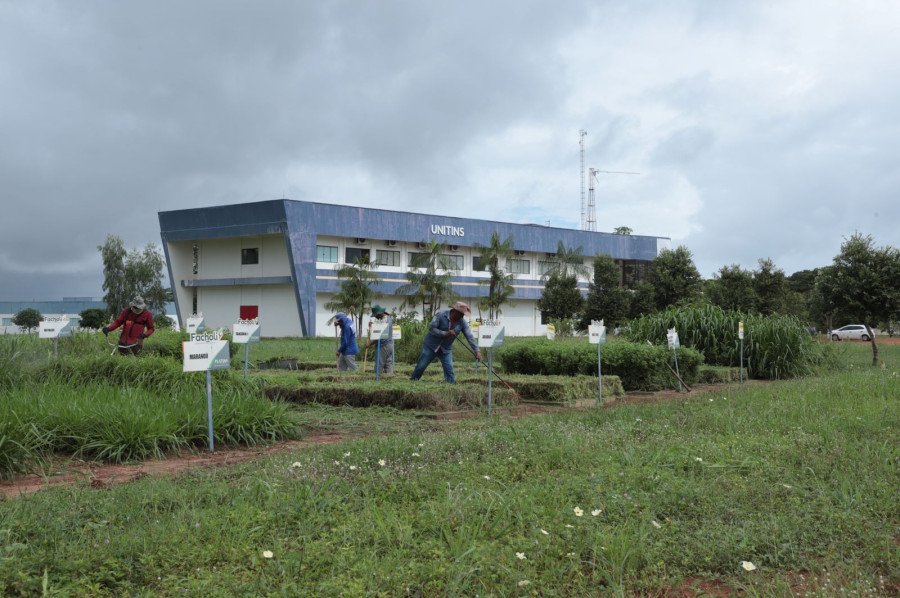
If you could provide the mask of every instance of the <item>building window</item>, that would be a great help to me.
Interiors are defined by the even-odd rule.
[[[538,275],[543,276],[552,270],[555,266],[557,262],[551,261],[538,261],[538,265],[537,267],[538,271]]]
[[[509,273],[516,274],[530,274],[530,260],[524,259],[507,259],[506,268]]]
[[[626,288],[632,288],[648,279],[653,262],[640,260],[623,260],[623,283]]]
[[[327,246],[317,245],[316,249],[317,251],[317,256],[316,261],[318,262],[337,263],[338,259],[338,248],[335,246]]]
[[[376,265],[383,266],[400,267],[400,251],[386,250],[376,250]]]
[[[550,323],[549,314],[549,312],[545,311],[540,311],[540,324],[542,325],[546,325]]]
[[[473,271],[487,271],[487,263],[483,261],[481,256],[473,256],[473,263],[472,267]]]
[[[259,248],[245,248],[241,250],[241,265],[254,265],[259,263]]]
[[[443,263],[441,265],[449,270],[462,270],[464,267],[464,256],[460,255],[442,254],[440,256]]]
[[[199,273],[200,246],[195,242],[192,246],[192,271],[195,276]]]
[[[349,247],[345,249],[345,263],[350,264],[356,264],[361,260],[366,262],[370,262],[370,249],[356,248]]]
[[[426,268],[429,266],[430,258],[430,253],[425,253],[409,252],[409,267],[414,268]]]

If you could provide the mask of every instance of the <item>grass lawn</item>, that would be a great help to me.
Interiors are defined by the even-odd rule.
[[[758,595],[783,595],[792,590],[829,595],[853,592],[896,593],[900,581],[898,444],[900,384],[897,352],[885,348],[886,369],[863,368],[864,352],[847,348],[847,370],[812,379],[754,385],[652,405],[625,405],[602,411],[535,417],[512,421],[479,419],[443,432],[378,436],[222,469],[194,471],[176,478],[146,479],[109,489],[57,488],[0,503],[0,594],[125,595],[590,595],[652,593],[716,580],[722,589]],[[316,407],[303,410],[310,423],[362,417],[386,417],[385,431],[406,428],[387,412]],[[752,562],[756,571],[744,571],[742,561]]]

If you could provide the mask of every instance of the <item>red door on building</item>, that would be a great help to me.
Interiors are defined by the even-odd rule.
[[[258,305],[240,305],[240,314],[239,318],[243,320],[250,320],[258,318]]]

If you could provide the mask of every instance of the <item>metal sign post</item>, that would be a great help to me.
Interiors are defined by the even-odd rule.
[[[232,335],[234,344],[244,344],[245,348],[244,363],[244,380],[248,381],[249,344],[254,343],[260,343],[261,331],[258,319],[252,319],[250,320],[239,320],[236,324],[232,325]]]
[[[74,327],[67,316],[50,316],[39,322],[38,329],[38,334],[39,338],[53,339],[54,353],[54,357],[58,359],[58,341],[60,337],[71,336]]]
[[[230,351],[228,341],[221,340],[219,331],[204,333],[191,333],[191,340],[183,343],[183,372],[206,371],[206,377],[208,422],[209,446],[210,452],[214,452],[214,434],[212,405],[212,379],[211,370],[228,369],[230,366]]]
[[[477,329],[478,348],[488,348],[488,416],[492,415],[492,384],[493,372],[492,363],[493,349],[502,345],[504,341],[505,334],[505,330],[500,321],[489,321],[485,320]]]
[[[592,321],[588,328],[589,336],[589,342],[598,346],[598,395],[597,406],[601,407],[603,403],[602,400],[602,346],[606,341],[606,328],[603,320],[598,321]]]
[[[679,384],[679,391],[681,391],[683,387],[678,364],[677,355],[677,351],[680,347],[679,337],[676,328],[668,329],[667,336],[668,347],[673,351],[675,366],[676,377],[678,378]]]
[[[738,330],[738,334],[740,342],[740,367],[739,374],[740,384],[743,384],[743,363],[744,331],[744,325],[743,321],[739,321]]]

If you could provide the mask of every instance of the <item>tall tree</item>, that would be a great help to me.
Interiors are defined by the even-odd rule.
[[[481,299],[479,303],[481,309],[488,312],[488,319],[493,320],[500,315],[502,306],[515,293],[512,284],[515,276],[502,267],[501,263],[513,255],[513,240],[510,235],[502,242],[498,233],[494,231],[487,246],[476,245],[476,249],[480,251],[481,263],[489,274],[489,279],[480,281],[480,283],[488,286],[488,296]]]
[[[774,262],[769,258],[765,258],[758,261],[759,268],[753,274],[753,287],[757,297],[757,309],[761,314],[768,315],[784,311],[786,285],[785,272],[775,266]]]
[[[38,327],[40,323],[43,319],[43,315],[37,310],[33,308],[25,308],[15,314],[11,320],[13,324],[22,328],[29,333],[34,329]]]
[[[629,303],[628,317],[632,319],[653,313],[656,308],[656,302],[653,285],[649,281],[644,281],[637,284],[634,288],[630,290],[631,296]]]
[[[375,264],[364,258],[359,258],[355,264],[345,264],[336,268],[337,277],[341,280],[339,292],[334,295],[333,299],[325,304],[326,309],[334,311],[343,311],[350,315],[356,321],[356,329],[361,335],[362,327],[362,318],[377,295],[373,287],[381,282],[381,278],[373,270]]]
[[[407,283],[400,286],[394,294],[406,296],[399,309],[418,306],[421,302],[423,317],[426,322],[431,320],[444,301],[451,301],[456,296],[452,289],[452,275],[450,271],[453,265],[443,256],[447,245],[434,241],[430,241],[426,245],[423,257],[410,265],[409,270],[406,274]]]
[[[649,279],[654,288],[654,295],[657,309],[664,309],[671,305],[693,302],[700,297],[701,277],[693,261],[691,252],[684,246],[680,246],[673,250],[663,249],[653,261],[653,266]]]
[[[751,311],[755,308],[757,301],[756,293],[753,284],[753,272],[743,269],[738,265],[734,265],[721,267],[708,286],[708,293],[710,302],[726,310],[733,310],[745,312]]]
[[[104,280],[102,289],[105,291],[104,300],[111,316],[116,316],[128,306],[130,300],[136,295],[142,296],[151,312],[157,315],[165,315],[166,290],[163,284],[164,257],[159,249],[154,243],[150,243],[142,250],[135,249],[127,252],[121,238],[114,235],[108,235],[103,245],[98,246],[103,264]]]
[[[628,315],[630,292],[620,287],[619,283],[621,274],[618,266],[612,257],[605,255],[599,255],[594,259],[593,268],[593,280],[590,284],[580,324],[581,329],[587,328],[591,321],[603,319],[606,325],[612,329],[624,321]]]
[[[552,275],[546,280],[542,296],[537,303],[538,309],[546,313],[548,318],[555,323],[559,323],[557,327],[557,333],[570,329],[572,323],[578,316],[583,304],[583,298],[580,291],[577,287],[577,279],[574,275],[568,276]]]
[[[900,308],[900,250],[891,246],[875,247],[873,237],[856,232],[844,242],[832,265],[821,270],[817,279],[817,287],[825,304],[831,307],[843,318],[866,325],[873,352],[873,365],[878,365],[878,347],[870,325],[883,320],[896,319]]]
[[[127,306],[130,299],[127,295],[125,261],[127,253],[122,239],[115,235],[108,235],[104,243],[98,246],[102,259],[104,280],[102,288],[105,292],[104,300],[110,316],[116,316]]]
[[[558,243],[557,251],[553,258],[549,260],[550,264],[549,269],[542,275],[546,280],[554,276],[561,278],[576,277],[587,277],[590,272],[588,267],[585,264],[585,259],[582,246],[575,248],[567,248],[561,240]]]

